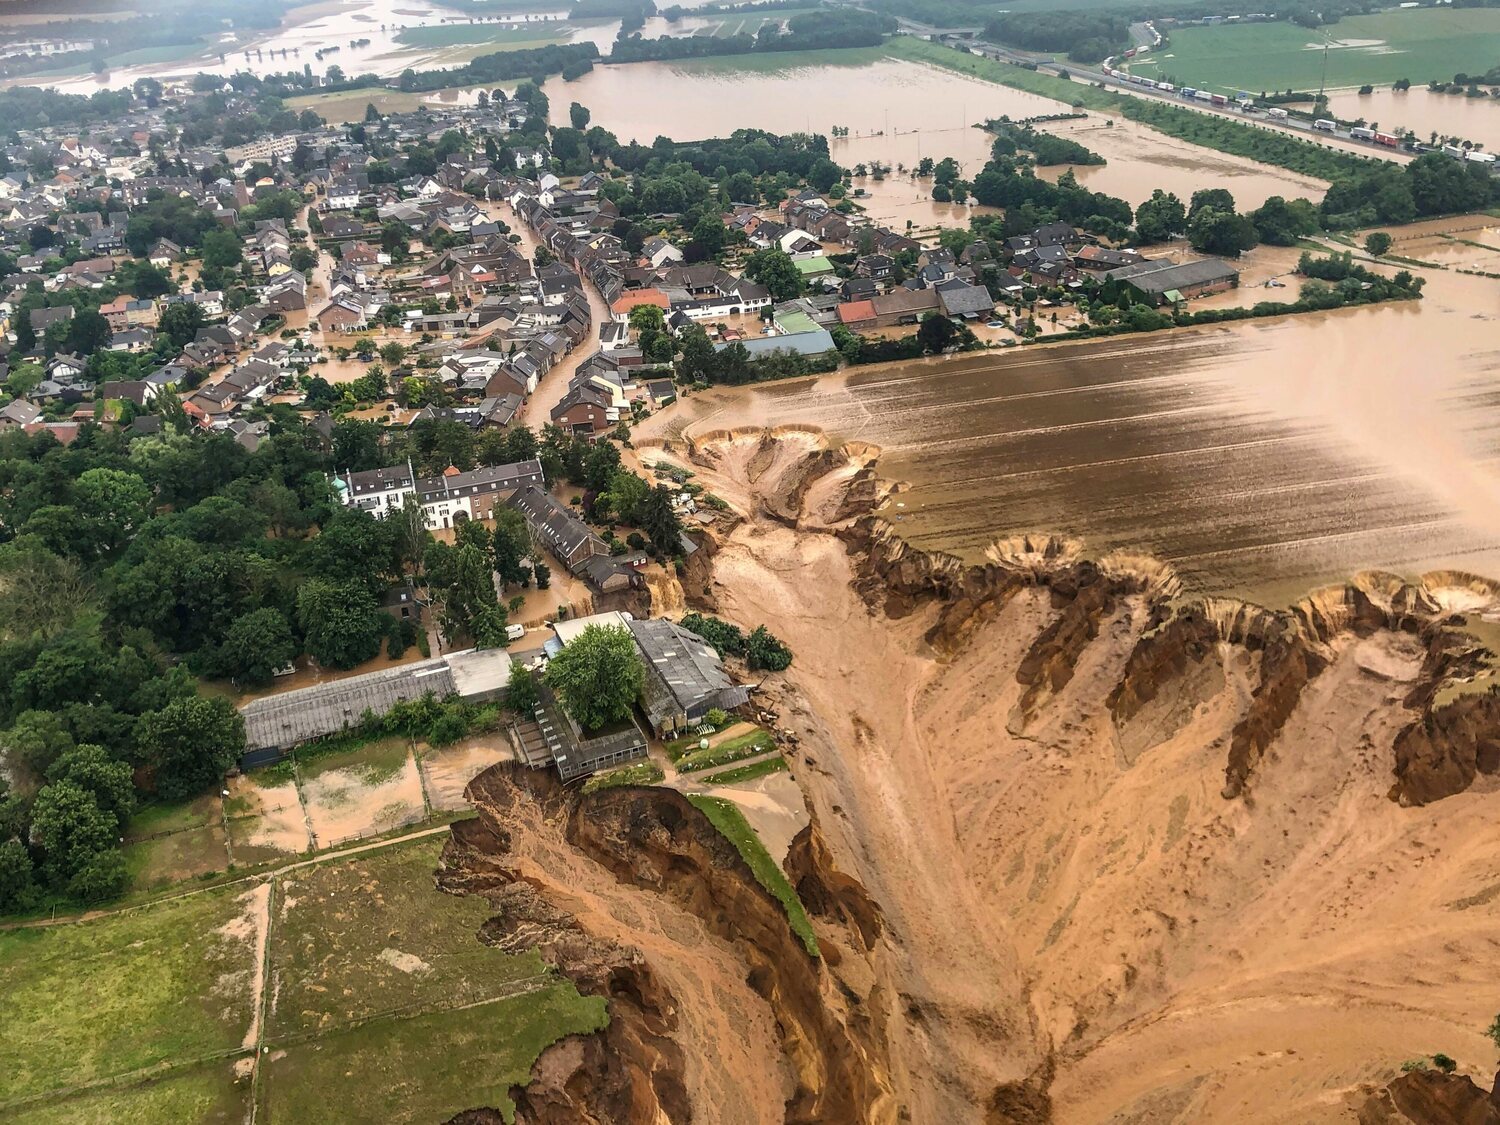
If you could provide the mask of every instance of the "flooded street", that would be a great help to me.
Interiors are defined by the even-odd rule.
[[[885,59],[848,66],[796,66],[769,71],[738,69],[733,61],[603,66],[567,86],[568,98],[553,97],[553,121],[566,124],[567,102],[576,100],[592,108],[593,120],[623,139],[649,144],[660,134],[683,140],[725,136],[739,127],[827,133],[835,125],[849,127],[851,136],[830,140],[832,158],[845,167],[878,161],[891,167],[913,166],[923,157],[957,159],[966,178],[978,174],[989,156],[991,137],[973,124],[1002,116],[1018,119],[1073,112],[1060,102],[921,64]],[[1159,187],[1186,198],[1207,183],[1229,187],[1242,209],[1256,208],[1270,195],[1317,197],[1326,183],[1175,140],[1131,122],[1091,113],[1086,119],[1049,124],[1047,129],[1070,135],[1107,158],[1107,166],[1077,169],[1078,178],[1091,188],[1140,203]],[[859,183],[875,196],[874,219],[911,219],[919,226],[955,221],[953,209],[943,204],[921,206],[908,187],[899,195],[889,181]],[[1056,166],[1041,173],[1054,180],[1065,168]]]
[[[912,363],[738,391],[718,390],[690,397],[639,435],[798,423],[881,447],[881,474],[911,484],[883,513],[917,544],[977,559],[996,540],[1027,531],[1081,537],[1091,554],[1117,548],[1156,555],[1174,564],[1191,592],[1237,594],[1271,602],[1287,602],[1311,587],[1371,567],[1413,574],[1439,565],[1500,575],[1500,395],[1495,394],[1500,365],[1500,281],[1433,270],[1423,302]],[[1291,299],[1297,278],[1284,290],[1254,292],[1258,299]]]

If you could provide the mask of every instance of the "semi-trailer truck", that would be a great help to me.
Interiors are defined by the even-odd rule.
[[[1333,133],[1337,127],[1336,121],[1328,119],[1318,119],[1313,122],[1313,129]]]
[[[1267,116],[1272,119],[1284,121],[1288,118],[1288,111],[1278,107],[1274,107],[1267,110]]]
[[[1376,135],[1375,130],[1363,127],[1353,127],[1350,131],[1350,136],[1355,139],[1367,141],[1373,141]]]

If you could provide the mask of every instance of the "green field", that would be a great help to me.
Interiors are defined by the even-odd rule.
[[[728,785],[752,780],[789,769],[785,758],[778,756],[753,763],[712,774],[702,779],[705,784]]]
[[[5,1014],[0,1023],[0,1106],[25,1097],[169,1063],[184,1064],[240,1048],[252,1017],[253,935],[238,927],[246,912],[241,889],[199,894],[87,923],[0,933],[0,988]]]
[[[692,750],[682,755],[676,762],[679,772],[689,772],[713,768],[773,751],[777,748],[774,739],[765,730],[757,730],[747,734],[725,740],[706,749]]]
[[[493,910],[480,898],[449,896],[432,882],[446,836],[439,835],[290,870],[265,883],[203,891],[84,923],[0,932],[0,1060],[0,1121],[126,1123],[245,1121],[253,1098],[257,1121],[438,1121],[479,1105],[510,1111],[507,1087],[524,1080],[539,1052],[562,1036],[601,1029],[608,1017],[604,998],[582,996],[533,951],[510,955],[480,942],[477,932]],[[258,1077],[248,1077],[257,1041],[267,1048]],[[270,937],[260,964],[262,920],[270,916]],[[180,824],[181,814],[162,812],[154,819]],[[263,1002],[265,1025],[253,1033]]]
[[[104,1087],[30,1107],[11,1115],[0,1110],[0,1122],[24,1122],[28,1125],[159,1125],[164,1122],[238,1125],[247,1119],[249,1084],[233,1084],[228,1063],[211,1063],[198,1068],[187,1068],[163,1077],[125,1087]]]
[[[1435,79],[1451,82],[1455,73],[1480,74],[1500,62],[1500,9],[1403,10],[1347,17],[1316,32],[1286,22],[1185,28],[1172,32],[1170,45],[1135,71],[1170,75],[1178,83],[1231,91],[1241,89],[1254,93],[1275,89],[1317,90],[1322,80],[1324,34],[1332,45],[1327,54],[1327,87],[1389,84],[1404,77],[1419,85]]]
[[[819,956],[818,943],[803,904],[778,863],[772,858],[758,835],[735,804],[725,799],[703,795],[689,795],[688,800],[708,817],[718,831],[733,843],[761,885],[780,901],[788,916],[790,926],[811,956]]]
[[[262,1121],[274,1125],[327,1121],[399,1123],[441,1122],[468,1108],[497,1107],[509,1120],[514,1108],[507,1094],[509,1086],[526,1083],[533,1061],[546,1047],[565,1035],[600,1030],[607,1022],[604,999],[579,996],[570,985],[560,984],[544,992],[466,1010],[442,1012],[399,1021],[376,1021],[274,1054],[266,1066]]]
[[[291,872],[279,879],[277,899],[284,909],[272,934],[272,995],[268,1031],[273,1038],[327,1029],[397,1009],[445,1008],[474,1003],[510,992],[520,982],[555,983],[534,952],[510,957],[481,944],[474,935],[493,912],[481,898],[453,898],[435,891],[433,877],[444,836],[414,844],[384,849]]]
[[[408,28],[399,32],[396,38],[399,43],[426,48],[438,48],[469,44],[485,44],[502,51],[507,45],[534,47],[537,40],[560,41],[566,37],[567,29],[562,21],[516,26],[489,24],[444,24]]]

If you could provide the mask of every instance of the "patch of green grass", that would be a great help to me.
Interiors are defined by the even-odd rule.
[[[953,49],[910,36],[896,36],[887,41],[883,48],[871,48],[890,57],[935,65],[946,69],[1060,101],[1066,105],[1116,111],[1123,98],[1104,89],[1015,65]]]
[[[532,41],[544,39],[556,40],[560,38],[560,23],[537,23],[532,25],[506,26],[490,24],[445,24],[406,28],[397,34],[396,38],[399,43],[420,47],[437,48],[466,44],[503,45],[513,43],[531,45]]]
[[[870,65],[886,57],[884,47],[869,47],[798,51],[763,52],[675,61],[668,64],[674,69],[692,73],[717,73],[738,72],[777,73],[813,67],[832,66],[854,67]]]
[[[810,955],[819,956],[818,943],[805,910],[784,872],[771,856],[738,807],[732,801],[703,795],[689,795],[688,800],[703,812],[714,825],[736,848],[762,886],[780,901],[788,916],[791,927]]]
[[[1244,90],[1254,93],[1274,89],[1316,90],[1322,82],[1325,39],[1333,45],[1327,53],[1327,86],[1334,87],[1393,82],[1404,77],[1421,84],[1436,79],[1450,82],[1456,72],[1483,73],[1500,57],[1500,10],[1485,8],[1429,8],[1414,10],[1395,10],[1346,17],[1315,32],[1284,21],[1175,29],[1165,50],[1149,55],[1143,74],[1161,71],[1181,83],[1225,91]]]
[[[774,739],[765,730],[758,730],[726,740],[705,750],[695,750],[685,754],[677,761],[678,771],[689,772],[717,767],[775,750],[776,746]]]
[[[131,817],[124,834],[127,841],[137,840],[150,836],[202,827],[220,820],[216,797],[206,796],[179,803],[155,803],[143,806]]]
[[[566,981],[542,990],[471,1009],[430,1014],[407,1019],[377,1021],[289,1047],[283,1056],[273,1052],[264,1064],[266,1121],[278,1123],[329,1120],[331,1116],[344,1121],[419,1122],[442,1121],[472,1106],[496,1106],[509,1122],[514,1117],[508,1087],[526,1082],[534,1060],[551,1044],[568,1035],[595,1032],[607,1025],[606,1001],[601,997],[583,997]]]
[[[476,933],[493,911],[480,896],[452,897],[437,890],[433,881],[444,839],[435,837],[288,872],[279,882],[276,899],[277,921],[272,934],[270,1034],[279,1036],[336,1027],[381,1013],[472,1003],[498,995],[522,980],[548,975],[536,952],[510,956],[480,943]]]
[[[583,793],[592,793],[597,791],[616,787],[653,785],[663,780],[664,773],[661,767],[655,763],[647,761],[633,764],[592,776],[583,786]]]
[[[24,1121],[29,1125],[160,1125],[165,1122],[191,1122],[206,1125],[237,1125],[247,1119],[249,1084],[235,1085],[230,1065],[222,1062],[184,1070],[126,1086],[100,1088],[49,1103],[27,1106],[21,1115],[0,1114],[0,1122]]]
[[[251,1021],[251,980],[255,952],[252,928],[236,929],[248,909],[237,891],[204,893],[84,923],[0,932],[0,996],[4,996],[0,1035],[0,1103],[173,1061],[182,1062],[239,1047]]]
[[[135,890],[162,889],[183,881],[226,869],[230,860],[222,824],[211,824],[204,827],[176,832],[126,845],[123,852],[131,877],[129,886]]]
[[[406,769],[410,746],[404,737],[394,736],[363,743],[334,740],[304,747],[296,752],[297,766],[304,778],[310,779],[332,771],[343,770],[353,772],[363,784],[373,786],[390,780]]]
[[[709,775],[702,780],[708,784],[733,784],[752,780],[788,769],[788,764],[785,758],[779,756]]]

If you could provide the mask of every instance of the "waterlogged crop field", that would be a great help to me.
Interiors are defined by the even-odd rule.
[[[1136,68],[1137,73],[1171,75],[1178,83],[1225,90],[1317,89],[1323,76],[1325,35],[1328,41],[1326,85],[1330,87],[1388,84],[1404,77],[1419,85],[1434,79],[1450,81],[1456,73],[1481,74],[1500,60],[1500,9],[1465,8],[1392,11],[1345,18],[1316,32],[1285,22],[1183,28],[1172,32],[1170,45]]]
[[[243,1121],[253,1101],[257,1121],[325,1121],[332,1105],[343,1120],[436,1121],[481,1105],[509,1111],[508,1086],[524,1081],[537,1054],[562,1036],[601,1028],[606,1020],[604,1000],[582,996],[531,953],[511,956],[480,943],[476,933],[491,911],[483,899],[451,897],[435,889],[433,876],[446,835],[438,835],[293,869],[264,882],[202,892],[82,923],[0,933],[0,991],[8,1016],[0,1024],[0,1121],[145,1123]]]

